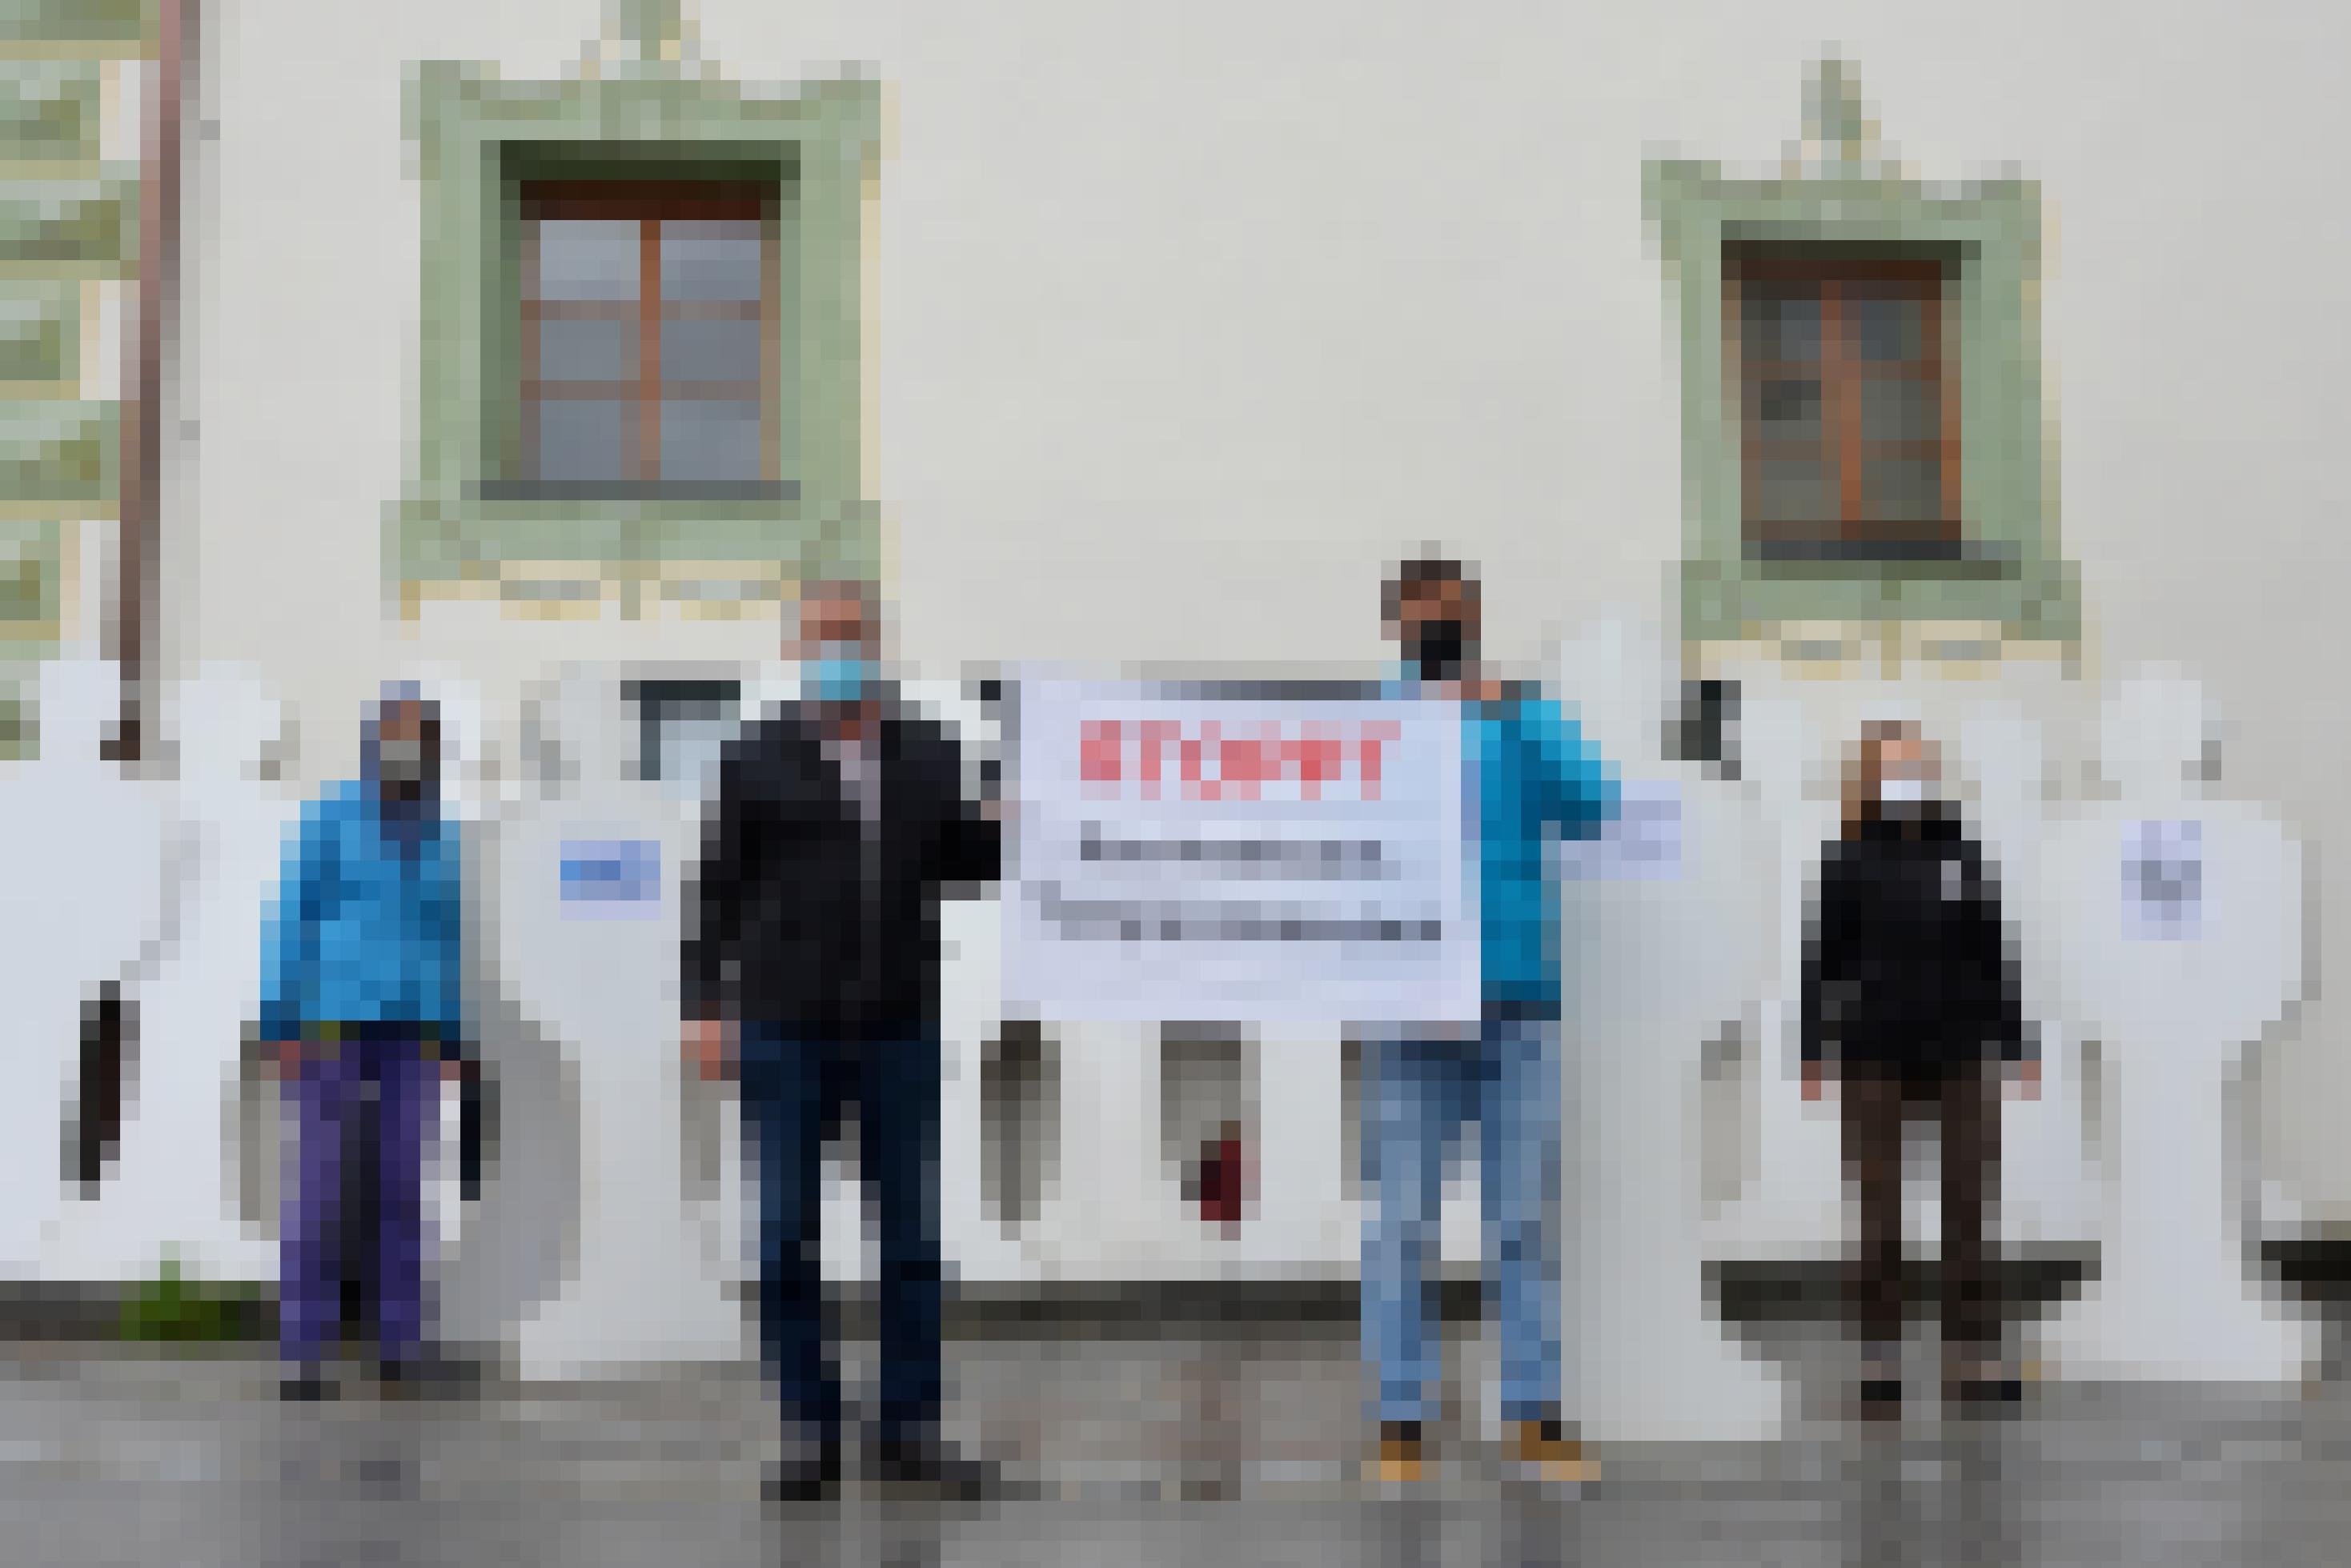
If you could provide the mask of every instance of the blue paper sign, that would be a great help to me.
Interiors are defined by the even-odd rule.
[[[2191,940],[2200,936],[2204,861],[2199,822],[2194,820],[2179,821],[2142,821],[2130,824],[2126,830],[2123,867],[2125,932],[2134,940]]]
[[[583,915],[626,915],[650,914],[661,902],[661,857],[658,841],[617,840],[613,841],[564,841],[560,852],[560,897],[567,914]]]

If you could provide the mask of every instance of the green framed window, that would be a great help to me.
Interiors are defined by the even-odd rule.
[[[1741,544],[1750,557],[1789,559],[1834,556],[1938,558],[1962,552],[1958,363],[1944,343],[1945,297],[1957,260],[1901,257],[1870,247],[1732,246],[1724,258],[1725,375],[1739,405]]]
[[[70,281],[0,281],[0,396],[72,397],[78,388],[80,373],[80,302],[78,287]]]
[[[485,68],[436,61],[413,73],[408,108],[421,175],[423,256],[420,393],[404,493],[389,507],[386,576],[410,614],[424,596],[488,591],[517,605],[537,603],[549,582],[609,584],[634,614],[648,591],[682,601],[706,597],[707,581],[673,570],[684,562],[775,586],[804,575],[871,575],[879,570],[878,512],[868,494],[864,308],[866,209],[879,171],[883,99],[878,83],[852,78],[765,92],[666,68],[551,82],[501,82]]]
[[[19,717],[29,720],[37,686],[33,675],[38,662],[56,653],[64,612],[64,526],[51,521],[0,517],[0,698],[14,694],[25,706]],[[9,755],[5,745],[0,745],[0,758]]]
[[[681,178],[670,180],[533,182],[521,187],[519,447],[497,492],[581,496],[789,497],[797,481],[784,471],[776,430],[780,413],[776,246],[780,183]]]
[[[98,156],[102,86],[102,63],[94,59],[0,59],[0,162],[77,164],[95,162]]]
[[[1748,641],[1792,623],[1989,622],[2016,639],[2071,644],[2080,634],[2074,575],[2059,550],[2053,434],[2045,423],[2038,322],[2041,211],[2038,186],[2019,177],[1928,183],[1877,154],[1849,66],[1831,60],[1815,73],[1801,150],[1771,174],[1734,176],[1717,164],[1664,158],[1646,166],[1646,200],[1664,262],[1680,347],[1685,517],[1680,608],[1685,641]]]
[[[120,408],[113,402],[21,401],[0,402],[0,520],[68,520],[110,516],[117,499]]]
[[[21,57],[82,58],[140,54],[152,42],[157,27],[156,0],[0,0],[0,48]]]
[[[130,179],[100,178],[67,180],[30,179],[0,182],[0,277],[123,277],[134,269],[137,253],[137,182]]]

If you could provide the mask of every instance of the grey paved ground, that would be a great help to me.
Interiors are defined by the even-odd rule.
[[[1992,1427],[1945,1426],[1928,1402],[1897,1430],[1853,1428],[1833,1419],[1829,1353],[1792,1343],[1779,1346],[1802,1372],[1807,1414],[1771,1446],[1610,1449],[1602,1481],[1572,1500],[1520,1493],[1457,1417],[1447,1427],[1441,1474],[1418,1500],[1369,1498],[1356,1482],[1358,1370],[1345,1338],[1324,1333],[1279,1340],[986,1342],[958,1347],[963,1437],[1040,1496],[969,1511],[853,1498],[834,1510],[763,1510],[757,1484],[769,1417],[759,1389],[740,1378],[704,1377],[385,1404],[365,1396],[319,1407],[277,1405],[274,1367],[257,1361],[152,1363],[22,1357],[0,1365],[0,1563],[250,1565],[872,1563],[1515,1563],[1795,1564],[2083,1563],[2341,1564],[2351,1552],[2351,1393],[2331,1385],[2292,1398],[2162,1387],[2040,1390],[2023,1418]],[[1481,1354],[1458,1353],[1457,1375],[1479,1375]]]

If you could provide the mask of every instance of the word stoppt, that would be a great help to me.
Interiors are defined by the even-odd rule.
[[[1374,800],[1379,798],[1384,758],[1401,734],[1393,719],[1247,722],[1090,719],[1080,726],[1080,775],[1087,794],[1095,798],[1123,794],[1156,800],[1165,788],[1179,791],[1181,798],[1205,800],[1279,799]]]

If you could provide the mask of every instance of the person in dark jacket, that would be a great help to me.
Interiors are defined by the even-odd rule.
[[[706,1077],[737,1076],[758,1195],[759,1301],[763,1358],[778,1383],[793,1444],[769,1490],[801,1500],[831,1495],[841,1477],[841,1398],[823,1339],[819,1233],[820,1158],[827,1124],[855,1103],[862,1182],[879,1238],[880,1384],[874,1463],[879,1479],[968,1493],[983,1486],[985,1473],[940,1441],[942,1255],[937,1210],[940,1091],[938,901],[997,879],[1001,855],[996,809],[967,798],[961,749],[943,725],[902,707],[879,670],[878,604],[867,584],[813,585],[803,592],[795,653],[806,672],[801,699],[747,727],[723,758],[687,915],[681,966],[685,1041],[694,1066]]]
[[[1991,867],[1940,791],[1936,755],[1914,725],[1883,722],[1865,728],[1856,765],[1847,770],[1844,834],[1825,847],[1802,970],[1802,1037],[1805,1099],[1818,1100],[1834,1083],[1842,1100],[1844,1166],[1857,1199],[1859,1242],[1847,1288],[1865,1347],[1861,1398],[1865,1412],[1886,1415],[1900,1406],[1899,1347],[1903,1322],[1902,1145],[1907,1124],[1916,1117],[1938,1124],[1942,1149],[1942,1320],[1948,1401],[2012,1400],[2018,1390],[1999,1362],[2000,1322],[1987,1253],[1999,1153],[2001,1077],[2010,1075],[2025,1095],[2038,1093],[2039,1064],[2022,1021],[2016,971]]]

